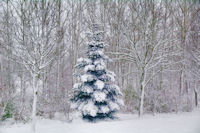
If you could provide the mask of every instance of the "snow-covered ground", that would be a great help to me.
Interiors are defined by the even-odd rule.
[[[112,121],[106,121],[94,123],[91,123],[85,122],[79,119],[75,119],[72,123],[69,123],[57,120],[50,120],[44,119],[38,120],[36,130],[37,128],[37,133],[200,133],[200,109],[196,109],[195,111],[189,113],[167,114],[161,114],[153,116],[151,115],[144,115],[141,119],[140,117],[139,119],[137,115],[127,114],[121,114],[119,115],[120,119]],[[30,133],[30,124],[16,124],[12,125],[5,125],[0,127],[0,133]]]

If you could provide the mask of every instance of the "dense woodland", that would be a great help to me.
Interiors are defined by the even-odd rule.
[[[87,45],[87,41],[86,37],[90,26],[94,23],[100,24],[102,28],[104,41],[107,45],[105,52],[109,56],[112,61],[107,64],[109,69],[115,72],[116,76],[116,84],[120,87],[123,94],[124,105],[120,112],[142,113],[158,113],[169,112],[190,111],[199,105],[200,98],[200,4],[198,0],[117,0],[53,0],[2,0],[0,3],[0,115],[1,121],[11,117],[17,120],[27,121],[36,115],[52,119],[56,112],[64,113],[70,119],[70,114],[74,112],[70,107],[72,95],[74,93],[72,89],[77,80],[74,74],[78,70],[74,69],[78,58],[85,57]]]

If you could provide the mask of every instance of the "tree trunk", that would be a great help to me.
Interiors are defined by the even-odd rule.
[[[36,77],[37,79],[36,74],[34,74],[33,77],[33,88],[34,94],[33,98],[32,113],[32,131],[35,133],[36,129],[36,117],[37,103],[37,96],[38,92],[37,83]]]
[[[140,82],[141,92],[140,100],[139,109],[139,117],[143,115],[143,111],[144,101],[144,96],[145,90],[144,92],[145,87],[144,86],[145,78],[145,74],[146,74],[144,69],[143,67],[143,72],[142,73]]]
[[[144,97],[144,87],[142,83],[141,86],[141,91],[140,104],[139,112],[139,116],[142,116],[143,115],[143,111]]]
[[[196,108],[198,105],[198,99],[197,86],[197,85],[196,81],[197,82],[195,79],[195,86],[194,90],[195,98],[195,104]]]
[[[197,108],[198,105],[198,95],[196,89],[194,93],[195,93],[195,104]]]

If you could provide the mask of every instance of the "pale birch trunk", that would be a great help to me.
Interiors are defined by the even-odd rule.
[[[36,68],[35,65],[33,71],[32,76],[32,80],[33,94],[34,92],[33,97],[32,112],[32,132],[35,133],[36,131],[36,122],[37,118],[36,120],[37,106],[37,100],[38,90],[37,77]],[[36,62],[35,60],[34,65]]]
[[[146,75],[145,68],[143,68],[142,71],[141,80],[140,78],[141,92],[140,98],[139,111],[139,117],[143,115],[144,102],[144,98],[145,90],[144,91],[145,87],[145,79]]]

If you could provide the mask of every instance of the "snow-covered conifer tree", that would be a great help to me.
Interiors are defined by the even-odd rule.
[[[105,45],[103,41],[103,36],[102,38],[103,31],[100,31],[100,27],[97,23],[92,25],[91,33],[88,33],[88,40],[89,40],[87,52],[87,58],[82,58],[78,59],[78,63],[75,68],[83,69],[85,73],[81,74],[78,74],[78,77],[80,77],[80,83],[76,83],[73,88],[74,90],[74,95],[72,99],[72,100],[74,104],[73,108],[75,108],[82,113],[83,120],[84,119],[86,119],[90,121],[97,120],[97,119],[114,118],[114,113],[119,110],[122,105],[123,105],[123,101],[121,98],[122,94],[119,87],[113,83],[115,80],[115,76],[114,72],[107,70],[106,65],[109,59],[108,56],[104,55],[104,49]]]

